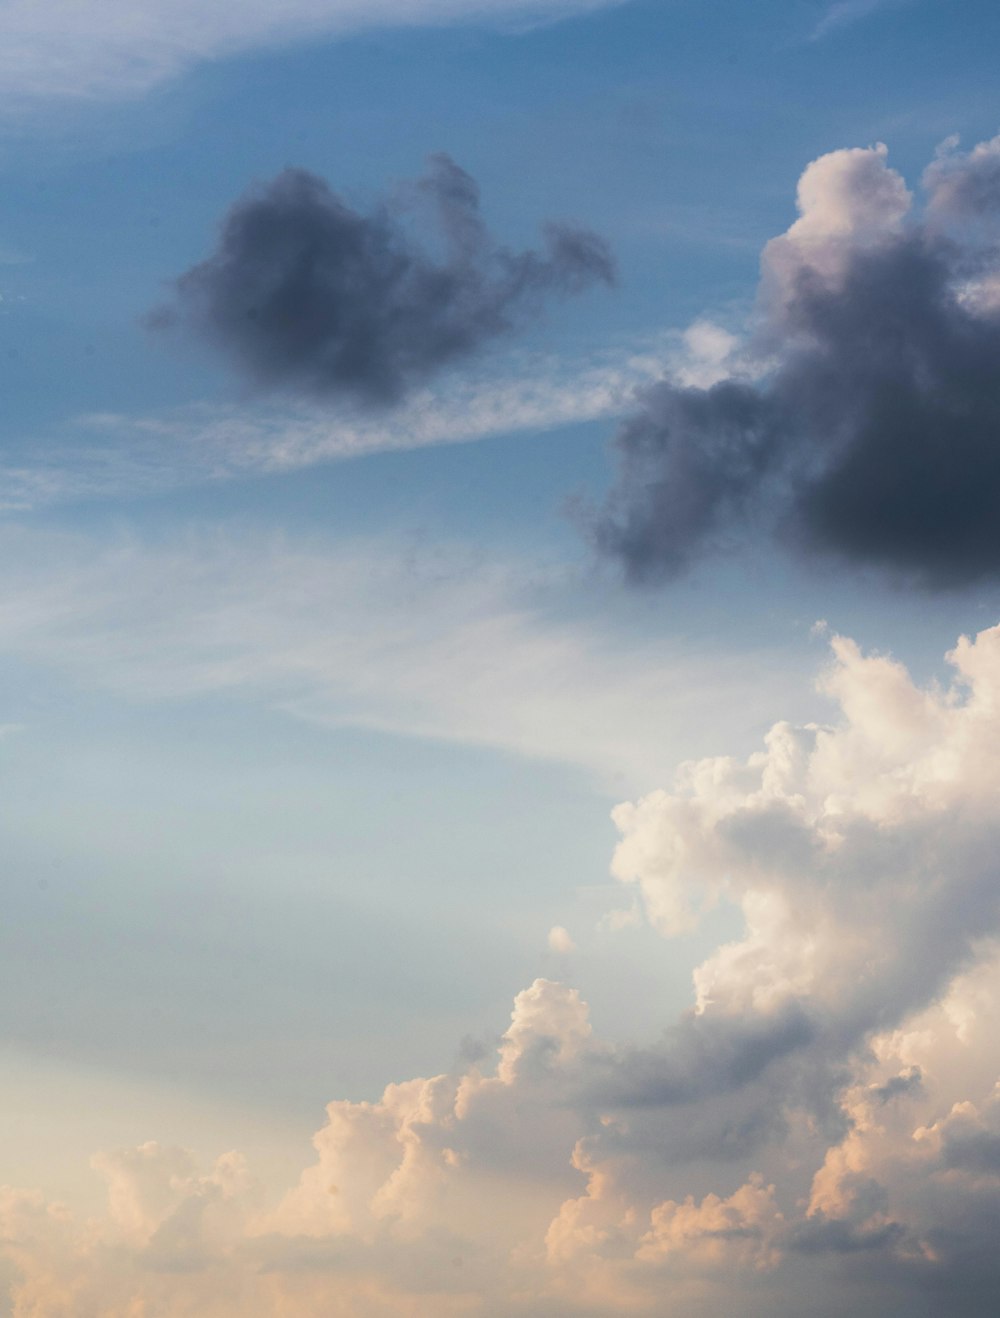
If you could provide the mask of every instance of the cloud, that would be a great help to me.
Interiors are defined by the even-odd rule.
[[[52,0],[41,6],[30,0],[6,0],[3,9],[4,44],[0,53],[0,103],[16,110],[40,101],[68,102],[138,96],[178,76],[196,64],[280,44],[389,26],[440,25],[465,22],[542,22],[603,7],[617,0],[288,0],[277,9],[269,0],[244,0],[238,7],[215,0],[138,0],[124,9],[94,0]]]
[[[1000,213],[1000,136],[979,144],[965,156],[957,151],[958,141],[955,137],[945,142],[932,163],[925,172],[924,181],[930,194],[929,213],[935,222],[980,225],[985,225],[985,236],[996,238]]]
[[[155,327],[181,323],[221,347],[256,385],[322,398],[348,397],[366,404],[394,404],[409,390],[539,314],[546,296],[574,296],[597,282],[614,283],[614,265],[608,246],[592,232],[562,224],[546,224],[544,251],[512,252],[494,242],[481,219],[477,183],[445,154],[437,154],[412,192],[432,207],[445,255],[441,261],[414,244],[401,217],[385,204],[367,216],[352,209],[312,173],[290,169],[236,203],[225,220],[216,253],[174,281],[176,308],[163,308],[150,318]]]
[[[827,10],[814,29],[810,40],[820,40],[830,34],[860,22],[884,9],[898,7],[909,0],[836,0]]]
[[[256,477],[363,458],[374,454],[473,442],[530,431],[545,432],[591,420],[621,416],[630,408],[636,387],[656,377],[668,335],[578,360],[508,354],[489,371],[475,370],[412,392],[401,404],[385,412],[354,408],[348,401],[309,403],[299,400],[270,404],[194,404],[157,414],[93,413],[69,419],[55,435],[35,436],[20,448],[8,447],[0,467],[0,509],[22,511],[82,500],[131,498],[170,489]]]
[[[950,656],[957,678],[951,689],[919,688],[900,665],[837,637],[823,686],[840,704],[840,718],[828,727],[775,724],[762,751],[744,760],[718,758],[684,765],[674,786],[614,812],[622,837],[612,868],[619,880],[638,890],[651,920],[668,936],[681,937],[716,901],[738,902],[745,920],[744,936],[717,949],[694,973],[695,1007],[652,1048],[610,1048],[584,1065],[575,1099],[604,1113],[601,1125],[579,1143],[574,1161],[589,1177],[587,1193],[565,1204],[552,1231],[561,1259],[588,1271],[600,1257],[607,1289],[648,1285],[636,1263],[672,1265],[671,1276],[729,1266],[765,1275],[740,1302],[747,1313],[801,1313],[808,1282],[795,1258],[835,1260],[839,1304],[850,1287],[853,1312],[903,1314],[926,1286],[951,1313],[985,1314],[998,1277],[984,1250],[986,1224],[998,1205],[996,1043],[986,1044],[998,981],[997,809],[994,737],[1000,664],[1000,628],[958,643]],[[683,1312],[718,1312],[732,1307],[732,1296],[716,1290],[714,1299],[699,1294]]]
[[[549,949],[560,954],[568,954],[576,950],[576,945],[572,937],[564,926],[558,925],[550,929],[547,940]]]
[[[11,1273],[13,1318],[42,1314],[112,1318],[157,1311],[210,1318],[314,1318],[334,1310],[366,1318],[663,1314],[665,1294],[678,1312],[703,1318],[737,1310],[748,1318],[838,1318],[846,1306],[864,1318],[943,1312],[973,1318],[992,1315],[1000,1279],[994,1239],[1000,1200],[1000,1059],[995,1023],[1000,1004],[1000,898],[997,891],[1000,626],[959,641],[949,657],[956,677],[949,688],[918,686],[898,663],[836,637],[823,683],[840,710],[829,726],[774,725],[761,750],[744,759],[718,757],[682,765],[673,784],[615,812],[622,837],[614,867],[667,937],[679,937],[707,900],[732,903],[743,913],[744,933],[717,948],[694,973],[692,1008],[646,1049],[601,1038],[577,989],[541,978],[517,995],[494,1059],[470,1058],[453,1072],[391,1083],[375,1101],[332,1101],[309,1164],[290,1188],[265,1191],[234,1152],[202,1172],[190,1154],[151,1143],[94,1160],[109,1189],[105,1215],[86,1222],[30,1190],[0,1191],[0,1249]]]
[[[484,746],[583,768],[605,784],[620,774],[637,786],[661,763],[663,742],[694,746],[722,701],[745,710],[749,724],[763,716],[770,698],[791,681],[788,664],[770,651],[759,662],[774,678],[773,692],[749,676],[743,658],[707,662],[694,646],[637,639],[614,631],[580,607],[579,584],[563,567],[486,559],[478,548],[417,538],[376,544],[363,540],[299,539],[226,531],[189,535],[169,547],[127,536],[92,538],[10,530],[0,536],[7,571],[0,589],[0,655],[75,686],[144,702],[182,702],[223,695],[263,704],[322,726],[357,727],[460,744]]]
[[[664,380],[646,390],[640,409],[622,425],[615,442],[619,475],[605,505],[587,524],[594,543],[636,582],[668,578],[686,569],[698,556],[773,532],[793,550],[887,571],[932,588],[958,587],[1000,574],[1000,540],[993,511],[1000,492],[1000,246],[1000,145],[994,140],[965,155],[947,149],[924,174],[928,205],[917,217],[903,179],[887,166],[885,147],[837,151],[813,161],[799,181],[799,220],[764,249],[757,324],[733,371],[704,387]]]

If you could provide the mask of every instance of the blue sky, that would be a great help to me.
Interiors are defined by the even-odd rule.
[[[994,490],[998,110],[994,75],[1000,12],[984,0],[678,0],[554,3],[310,0],[113,6],[0,0],[0,382],[0,731],[5,885],[0,1053],[7,1078],[0,1169],[10,1239],[40,1204],[68,1202],[78,1217],[57,1241],[40,1228],[0,1269],[11,1318],[317,1314],[723,1314],[746,1284],[748,1313],[797,1314],[825,1268],[834,1312],[909,1313],[932,1280],[957,1318],[978,1318],[993,1283],[979,1227],[996,1207],[995,910],[979,874],[997,819],[989,748],[998,560],[975,494]],[[290,234],[301,216],[274,182],[289,167],[323,179],[372,239],[457,282],[448,352],[427,346],[437,322],[404,291],[379,331],[412,366],[393,398],[371,401],[344,372],[312,386],[296,364],[276,384],[223,314],[268,261],[222,231],[235,206],[268,205]],[[903,424],[892,409],[912,381],[877,332],[871,361],[851,354],[870,324],[850,299],[874,287],[902,340],[926,311],[943,366]],[[485,237],[455,258],[447,224],[468,221],[427,183],[427,160],[442,152],[478,185]],[[889,488],[870,526],[841,488],[856,469]],[[945,282],[911,313],[894,258]],[[949,884],[966,924],[935,939],[933,895]],[[238,1147],[261,1185],[250,1196],[215,1157]],[[918,1107],[885,1119],[871,1094],[893,1081]],[[552,221],[596,244],[584,258],[548,243]],[[944,653],[982,632],[957,684]],[[344,1184],[344,1219],[315,1195],[324,1177]],[[927,537],[892,540],[927,502]],[[524,1273],[502,1296],[494,1279],[512,1257]],[[805,304],[813,279],[842,321]],[[357,294],[359,322],[381,295],[377,280]],[[496,1260],[482,1221],[491,1203],[500,1222]],[[509,253],[534,252],[509,290]],[[459,1287],[448,1251],[475,1262]],[[689,1121],[696,1155],[671,1155]],[[913,1187],[939,1175],[934,1203]],[[920,811],[937,830],[915,842]]]

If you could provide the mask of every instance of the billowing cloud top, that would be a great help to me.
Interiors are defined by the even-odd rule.
[[[608,246],[592,232],[564,225],[546,225],[544,252],[512,252],[493,241],[480,216],[478,189],[473,179],[444,153],[431,157],[428,170],[414,191],[433,207],[446,255],[440,261],[414,244],[399,213],[384,205],[368,216],[355,211],[310,172],[289,169],[236,204],[225,221],[216,253],[175,281],[178,311],[164,310],[154,315],[155,324],[168,324],[179,317],[221,345],[258,385],[284,387],[314,396],[347,396],[369,403],[396,401],[407,389],[538,312],[545,295],[574,295],[596,282],[613,283],[615,269]]]
[[[647,391],[617,437],[618,482],[591,528],[597,544],[636,580],[670,577],[707,549],[737,542],[766,526],[802,552],[820,553],[902,574],[929,586],[955,586],[1000,573],[1000,328],[1000,137],[963,156],[950,144],[924,174],[927,205],[918,216],[902,178],[887,165],[885,146],[832,152],[809,165],[797,189],[800,218],[764,250],[757,322],[736,370],[700,389],[665,380]]]
[[[720,900],[743,912],[743,935],[719,948],[695,971],[692,1008],[653,1047],[622,1047],[596,1037],[578,991],[542,978],[518,995],[494,1065],[390,1085],[377,1102],[332,1102],[311,1164],[287,1193],[269,1203],[236,1153],[202,1173],[187,1153],[150,1144],[94,1160],[110,1187],[108,1216],[85,1225],[31,1191],[0,1191],[0,1246],[12,1270],[14,1316],[114,1318],[159,1312],[213,1318],[255,1318],[342,1313],[353,1318],[653,1314],[763,1318],[931,1315],[992,1316],[1000,1277],[994,1234],[1000,1210],[1000,1056],[994,1023],[1000,1003],[1000,816],[1000,626],[955,646],[953,687],[918,687],[900,665],[837,637],[823,686],[841,710],[832,726],[775,724],[758,754],[685,764],[672,785],[614,812],[621,835],[613,872],[638,893],[652,925],[674,938]]]

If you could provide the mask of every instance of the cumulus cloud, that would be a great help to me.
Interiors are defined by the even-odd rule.
[[[653,1047],[624,1047],[599,1036],[578,990],[541,978],[518,995],[492,1066],[478,1059],[450,1073],[391,1084],[375,1102],[332,1101],[311,1163],[288,1191],[266,1197],[235,1153],[202,1172],[187,1153],[150,1144],[95,1160],[109,1190],[107,1214],[87,1223],[31,1191],[0,1192],[0,1248],[12,1273],[12,1314],[104,1318],[153,1312],[262,1318],[342,1312],[358,1318],[678,1313],[703,1318],[737,1310],[750,1318],[931,1313],[988,1318],[1000,1283],[994,1236],[1000,1204],[1000,1057],[994,1024],[1000,1004],[999,758],[1000,626],[954,647],[952,686],[918,686],[898,663],[836,637],[823,685],[840,710],[829,726],[776,724],[756,754],[684,764],[673,784],[615,812],[622,838],[613,866],[666,937],[680,937],[714,901],[737,906],[745,931],[716,949],[695,972],[691,1008]]]
[[[349,397],[367,404],[396,402],[407,390],[538,314],[546,296],[574,296],[594,284],[614,282],[614,263],[605,241],[589,231],[562,224],[546,224],[543,251],[512,252],[495,242],[481,219],[477,183],[445,154],[434,155],[412,194],[428,202],[437,221],[443,260],[416,245],[399,211],[385,204],[367,216],[353,209],[315,175],[292,168],[236,203],[224,222],[217,252],[175,281],[176,308],[155,312],[151,323],[162,326],[179,319],[222,347],[258,386],[283,388],[314,397]]]
[[[1000,573],[1000,537],[994,512],[1000,489],[1000,138],[962,154],[948,145],[923,176],[927,206],[918,214],[903,179],[888,166],[885,146],[835,151],[809,164],[798,185],[798,220],[764,249],[757,321],[732,371],[703,385],[670,378],[650,387],[617,436],[618,481],[589,527],[595,543],[636,581],[675,576],[701,554],[771,532],[797,551],[891,571],[931,587],[959,586]]]
[[[556,953],[565,954],[573,952],[576,948],[574,940],[565,927],[558,925],[550,929],[547,940],[549,948]]]
[[[140,95],[176,77],[195,64],[303,39],[390,26],[438,25],[474,21],[529,23],[547,21],[613,4],[617,0],[287,0],[279,7],[266,0],[243,0],[238,6],[215,0],[136,0],[125,9],[95,0],[51,0],[42,6],[31,0],[5,0],[2,11],[5,40],[0,51],[0,105],[18,108],[44,101],[73,102]]]

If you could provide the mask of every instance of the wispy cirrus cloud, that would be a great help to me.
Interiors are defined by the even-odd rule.
[[[233,405],[195,404],[151,416],[110,412],[85,415],[67,423],[63,434],[8,450],[0,462],[0,509],[24,510],[83,499],[129,497],[167,489],[290,471],[360,458],[376,453],[473,442],[531,430],[542,432],[577,423],[620,415],[630,408],[636,388],[658,377],[665,361],[680,348],[677,336],[667,334],[582,361],[509,357],[499,373],[475,375],[417,391],[392,412],[373,413],[346,406],[319,406],[311,404]]]
[[[836,0],[826,11],[813,30],[810,40],[820,40],[830,34],[864,20],[881,10],[907,3],[909,0]]]
[[[289,543],[287,537],[231,532],[192,533],[164,548],[132,536],[74,536],[10,527],[0,533],[5,572],[0,591],[0,657],[47,671],[58,681],[142,703],[185,702],[220,696],[252,702],[320,725],[365,728],[398,735],[490,748],[582,768],[602,782],[643,780],[661,762],[663,743],[693,746],[721,703],[761,714],[771,682],[755,679],[743,659],[707,660],[695,645],[604,634],[602,623],[580,607],[579,584],[564,566],[490,560],[463,544],[312,540]],[[792,668],[769,650],[759,664],[778,687],[790,684]]]
[[[66,102],[136,97],[177,77],[197,64],[279,44],[388,26],[426,26],[470,22],[534,24],[613,5],[621,0],[289,0],[277,6],[268,0],[243,0],[239,5],[216,0],[139,0],[127,5],[107,4],[100,0],[50,0],[42,5],[30,0],[5,0],[0,6],[0,28],[5,36],[0,51],[0,106],[24,106],[43,99]]]

